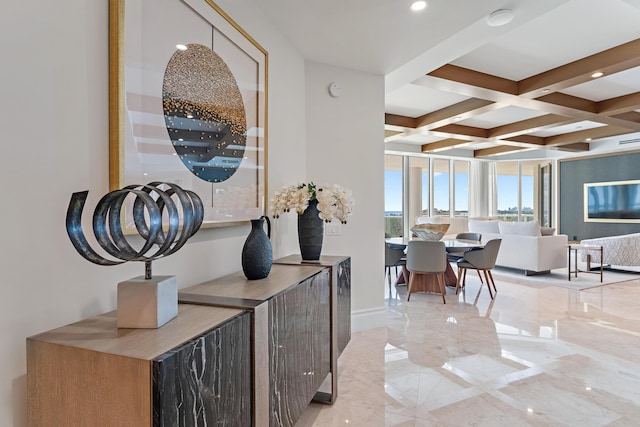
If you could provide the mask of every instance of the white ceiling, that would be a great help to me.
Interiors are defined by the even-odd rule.
[[[386,113],[413,118],[418,118],[472,98],[483,98],[483,93],[453,85],[444,90],[442,84],[433,84],[437,79],[428,74],[448,64],[511,80],[518,81],[640,38],[640,0],[428,0],[428,7],[419,13],[409,10],[410,0],[256,0],[270,19],[307,59],[361,71],[384,75],[386,84]],[[602,78],[560,89],[559,93],[597,102],[629,94],[640,92],[640,67],[634,67]],[[540,108],[540,103],[529,105],[520,101],[520,105],[496,104],[487,112],[474,114],[464,119],[451,119],[450,123],[484,129],[488,129],[553,113]],[[404,129],[403,133],[386,139],[396,147],[405,144],[415,150],[424,144],[453,136],[429,130]],[[592,115],[587,114],[568,123],[535,131],[529,135],[544,137],[604,126]],[[503,27],[492,27],[485,24],[488,14],[503,7],[514,11],[514,19]],[[480,138],[473,144],[456,147],[456,153],[467,151],[471,157],[477,148],[500,144],[490,138]],[[630,130],[624,139],[633,137]],[[388,125],[387,129],[403,130]]]

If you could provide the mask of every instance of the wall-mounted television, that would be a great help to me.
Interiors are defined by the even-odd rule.
[[[584,222],[602,222],[623,223],[640,222],[640,180],[631,180],[629,181],[616,181],[610,182],[588,183],[584,183]]]

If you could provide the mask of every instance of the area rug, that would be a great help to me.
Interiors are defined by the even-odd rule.
[[[604,270],[603,280],[601,284],[599,274],[585,273],[583,272],[579,273],[577,278],[573,273],[570,281],[568,280],[567,269],[554,269],[548,274],[529,276],[525,276],[523,270],[519,270],[500,267],[495,267],[492,271],[495,281],[503,280],[520,284],[543,285],[550,285],[577,290],[581,290],[605,285],[633,280],[640,279],[640,273]]]

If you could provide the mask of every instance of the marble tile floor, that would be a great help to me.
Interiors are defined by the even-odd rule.
[[[385,280],[388,326],[354,333],[339,362],[339,398],[332,406],[311,403],[295,426],[421,426],[640,426],[640,279],[593,288],[581,291],[545,285],[497,281],[498,294],[493,302],[478,279],[468,275],[466,291],[457,296],[453,289],[448,289],[446,306],[438,294],[414,293],[410,302],[406,303],[406,286],[388,288]]]

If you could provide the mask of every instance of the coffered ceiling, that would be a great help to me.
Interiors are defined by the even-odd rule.
[[[385,142],[389,149],[483,158],[532,151],[537,153],[586,152],[602,141],[632,142],[640,138],[640,0],[558,0],[522,1],[428,0],[428,7],[418,14],[408,11],[409,0],[332,0],[310,3],[287,0],[256,0],[270,9],[272,19],[308,59],[386,75]],[[515,16],[512,21],[500,27],[488,26],[486,18],[493,10],[510,8]],[[596,72],[604,73],[599,77],[591,77]]]

